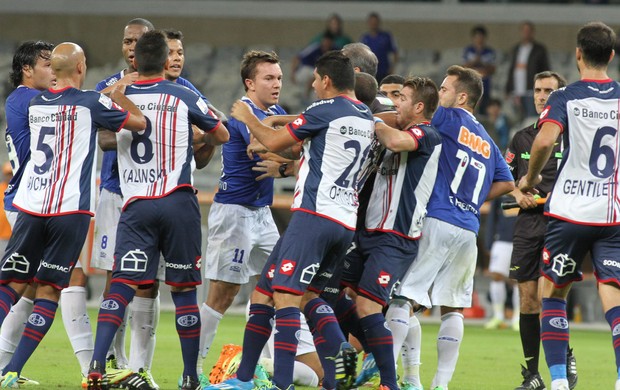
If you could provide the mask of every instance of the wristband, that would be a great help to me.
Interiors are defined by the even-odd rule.
[[[284,178],[288,177],[286,174],[286,170],[288,166],[288,164],[286,163],[282,163],[279,168],[278,170],[281,177]]]
[[[378,117],[374,117],[374,122],[375,124],[380,123],[385,123],[383,119],[382,121],[382,119]]]

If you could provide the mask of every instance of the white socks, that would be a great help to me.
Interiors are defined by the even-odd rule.
[[[491,281],[489,287],[490,297],[492,305],[494,319],[495,318],[503,321],[505,317],[504,318],[504,313],[506,297],[506,285],[504,281]]]
[[[408,302],[403,300],[394,300],[389,306],[385,316],[386,322],[392,333],[393,339],[393,348],[394,360],[396,363],[401,352],[401,348],[406,339],[409,328],[410,306]]]
[[[61,295],[61,310],[64,326],[76,356],[79,362],[83,376],[87,376],[90,362],[92,358],[94,347],[93,334],[90,322],[86,307],[86,288],[79,286],[71,286],[62,290]]]
[[[198,375],[202,374],[202,364],[207,355],[215,337],[219,323],[223,317],[223,315],[210,307],[205,303],[203,303],[200,308],[201,324],[201,328],[199,350],[199,356],[197,364]]]
[[[459,349],[463,336],[464,331],[463,320],[463,314],[456,312],[450,312],[441,317],[442,322],[439,331],[437,340],[438,362],[437,370],[433,380],[431,388],[434,388],[438,386],[447,387],[454,373],[459,354]]]
[[[26,322],[33,309],[33,300],[23,297],[11,308],[11,309],[0,329],[0,368],[2,369],[8,364],[11,359],[25,328]]]
[[[422,330],[419,321],[415,315],[409,318],[409,330],[401,351],[402,355],[402,362],[404,373],[404,381],[412,384],[415,386],[422,388],[419,375],[421,348],[421,344]]]
[[[131,336],[129,363],[129,368],[135,372],[142,368],[150,368],[154,347],[156,341],[155,336],[156,327],[159,319],[159,294],[156,298],[134,297],[132,301],[129,305],[131,312],[130,320]]]

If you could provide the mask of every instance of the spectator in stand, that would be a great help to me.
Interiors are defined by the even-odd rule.
[[[507,96],[512,98],[515,111],[518,115],[520,120],[530,117],[535,117],[537,114],[533,101],[533,84],[534,76],[539,73],[545,71],[550,70],[550,65],[546,47],[542,44],[534,40],[535,27],[533,23],[529,21],[521,22],[520,29],[520,42],[514,46],[511,52],[511,59],[507,83],[505,90]]]
[[[496,54],[495,50],[487,45],[487,41],[488,33],[486,28],[480,24],[472,28],[471,33],[472,43],[464,49],[463,56],[463,63],[465,67],[471,68],[476,70],[481,74],[483,83],[483,94],[478,106],[479,113],[485,115],[491,94],[491,78],[496,69]]]
[[[319,44],[321,41],[325,33],[330,33],[333,37],[333,44],[334,48],[339,50],[347,44],[354,42],[351,38],[343,32],[343,21],[340,15],[335,13],[330,15],[326,22],[326,26],[325,30],[318,34],[311,40],[310,44]]]
[[[488,133],[493,139],[499,148],[504,151],[508,145],[511,124],[509,119],[506,114],[502,110],[502,104],[501,100],[495,98],[491,98],[488,103],[486,116],[480,119],[481,122],[484,126]]]
[[[386,76],[393,73],[395,65],[398,61],[398,49],[395,41],[391,33],[381,29],[381,23],[380,14],[373,12],[368,15],[367,22],[369,31],[361,36],[360,42],[366,44],[378,58],[378,67],[376,75],[377,80],[381,80]]]
[[[322,34],[320,42],[310,44],[296,55],[293,59],[291,75],[291,80],[294,84],[298,84],[304,86],[304,100],[309,99],[312,88],[312,83],[314,79],[314,70],[316,61],[325,53],[335,49],[334,44],[334,37],[328,30]]]

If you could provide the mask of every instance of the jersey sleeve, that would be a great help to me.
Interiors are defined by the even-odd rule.
[[[198,95],[192,94],[196,97],[193,102],[188,102],[189,112],[190,121],[201,129],[207,132],[210,132],[214,130],[220,125],[220,121],[215,115],[208,107],[207,103]]]
[[[108,97],[98,92],[91,92],[94,96],[93,100],[95,100],[91,108],[91,114],[93,121],[98,127],[107,129],[118,132],[122,129],[129,118],[130,113],[119,106]]]
[[[544,123],[549,122],[557,124],[563,132],[567,124],[567,120],[566,101],[563,90],[559,90],[551,93],[546,105],[545,109],[541,112],[539,120],[539,125],[541,128]]]
[[[320,113],[324,112],[323,108],[325,104],[308,109],[293,121],[287,124],[286,128],[293,137],[299,142],[315,135],[326,128],[326,124],[328,121],[325,116]]]
[[[107,86],[105,82],[105,80],[103,80],[98,83],[95,88],[95,91],[99,92],[106,88]]]
[[[493,182],[503,182],[514,181],[513,175],[511,173],[509,168],[500,151],[498,147],[493,143],[494,152],[493,154],[495,158],[495,169],[493,178]]]

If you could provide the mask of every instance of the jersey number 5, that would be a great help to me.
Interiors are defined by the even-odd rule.
[[[45,137],[49,135],[55,135],[55,128],[50,126],[42,126],[40,130],[39,135],[37,142],[36,150],[43,153],[45,157],[43,164],[34,166],[34,172],[39,175],[44,174],[49,171],[54,155],[53,151],[50,145],[45,142]]]

